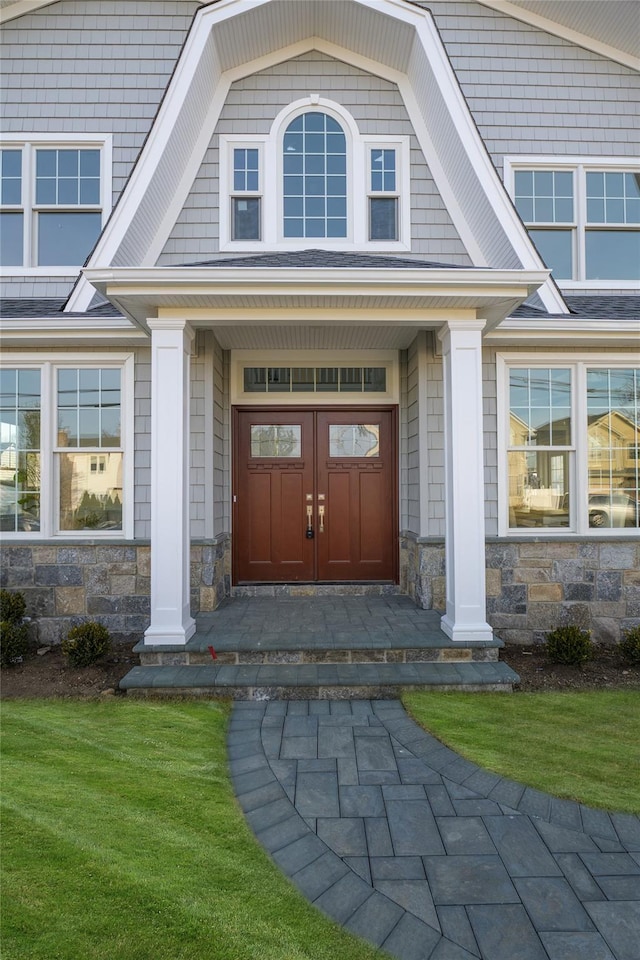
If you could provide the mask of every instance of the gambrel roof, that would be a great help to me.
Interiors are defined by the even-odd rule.
[[[544,271],[544,266],[509,198],[480,137],[429,10],[404,0],[218,0],[199,9],[153,126],[121,198],[86,266],[90,270],[154,267],[196,177],[232,82],[314,49],[394,82],[400,91],[417,138],[444,203],[475,267],[503,270]],[[538,295],[548,311],[563,314],[568,310],[553,280],[547,278]],[[84,311],[89,307],[95,290],[83,276],[70,297],[67,311]]]

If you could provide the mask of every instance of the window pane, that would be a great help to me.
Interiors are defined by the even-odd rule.
[[[362,368],[340,368],[340,392],[362,392]]]
[[[514,180],[514,196],[516,209],[526,223],[572,223],[574,218],[573,181],[573,173],[569,171],[515,171]]]
[[[0,410],[0,530],[8,532],[25,531],[39,531],[40,524],[40,370],[4,369],[1,374],[0,391],[2,403]]]
[[[260,198],[246,198],[234,197],[232,201],[233,216],[232,221],[232,240],[260,240],[260,213],[261,205]]]
[[[586,278],[608,280],[640,280],[640,231],[628,230],[586,230]]]
[[[19,212],[14,213],[4,212],[0,214],[0,266],[23,266],[23,214]]]
[[[267,386],[268,392],[290,392],[290,368],[268,368],[267,377]]]
[[[378,198],[370,197],[370,240],[397,240],[397,198]]]
[[[329,218],[325,201],[328,196],[346,200],[346,177],[341,175],[345,169],[346,139],[338,123],[323,113],[314,111],[302,115],[289,125],[283,139],[284,174],[283,179],[284,218],[283,230],[285,237],[299,237],[318,238],[346,236],[346,220],[342,212]],[[305,201],[304,214],[289,204],[290,200],[302,197]],[[303,167],[293,164],[290,160],[292,154],[302,155]],[[294,175],[304,172],[304,176]]]
[[[380,428],[378,424],[329,424],[329,457],[376,457],[380,456],[379,445],[379,432]]]
[[[0,153],[0,203],[5,204],[21,204],[21,181],[22,151],[18,150],[2,149]]]
[[[117,369],[84,368],[71,370],[63,369],[58,371],[58,446],[75,447],[116,447],[121,445],[121,371]]]
[[[546,266],[550,268],[557,279],[571,279],[573,275],[573,255],[572,251],[573,231],[567,230],[550,230],[530,229],[530,235]]]
[[[640,369],[627,368],[623,369],[592,369],[587,371],[587,410],[589,489],[589,525],[595,527],[638,526],[638,502],[640,498],[640,461],[637,453],[640,448]]]
[[[244,392],[266,392],[266,368],[244,368]]]
[[[122,530],[122,475],[123,457],[121,453],[100,454],[100,470],[91,468],[97,466],[96,456],[88,453],[64,453],[57,455],[59,475],[60,503],[60,530]]]
[[[571,371],[564,368],[512,369],[510,373],[510,446],[540,446],[569,445],[571,441]]]
[[[292,368],[291,373],[291,382],[293,392],[314,392],[314,368]]]
[[[316,368],[316,392],[337,392],[338,388],[338,368]]]
[[[386,392],[386,370],[383,366],[382,368],[364,368],[364,392]]]
[[[569,526],[569,453],[517,451],[508,454],[508,483],[509,527],[514,528],[541,527],[558,527],[565,528]]]
[[[77,266],[83,264],[97,240],[101,230],[101,213],[55,213],[38,214],[38,264],[48,266]]]
[[[301,454],[301,442],[302,430],[301,425],[293,424],[291,425],[251,425],[250,431],[251,441],[251,457],[261,458],[265,457],[286,458],[299,458]]]

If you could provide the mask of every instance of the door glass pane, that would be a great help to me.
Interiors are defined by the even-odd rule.
[[[258,458],[301,458],[301,441],[302,429],[300,424],[281,425],[273,424],[271,425],[250,425],[250,435],[251,457]]]
[[[527,451],[509,452],[509,527],[569,527],[569,453]]]
[[[379,424],[329,424],[329,453],[331,457],[377,457],[381,454],[379,448],[380,430]]]

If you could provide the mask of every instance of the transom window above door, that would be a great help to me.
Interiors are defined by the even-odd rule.
[[[269,136],[250,134],[243,138],[220,135],[220,250],[275,250],[306,248],[310,245],[334,249],[374,249],[379,252],[410,249],[410,187],[409,142],[407,137],[362,136],[352,115],[340,105],[313,94],[285,108],[274,120]]]

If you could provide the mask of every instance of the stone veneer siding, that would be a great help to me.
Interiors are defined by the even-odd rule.
[[[60,544],[15,544],[2,546],[0,585],[6,589],[24,592],[28,614],[35,623],[35,636],[40,644],[54,644],[59,642],[71,626],[92,618],[104,624],[117,642],[138,642],[150,623],[150,546],[148,542],[106,543],[75,542]],[[226,537],[213,541],[193,543],[191,549],[191,609],[193,614],[213,610],[230,591],[230,540]]]
[[[569,540],[495,539],[486,542],[487,619],[500,639],[510,643],[531,644],[543,641],[546,631],[572,622],[592,631],[595,642],[616,643],[624,630],[640,624],[640,541],[627,539]],[[105,624],[116,640],[138,642],[149,623],[150,596],[150,547],[148,542],[14,544],[3,547],[0,586],[25,593],[28,615],[34,619],[39,643],[58,643],[70,626],[91,618]],[[445,548],[442,540],[420,540],[407,533],[400,538],[400,589],[424,609],[445,609]],[[231,592],[229,537],[191,544],[191,613],[210,612]]]
[[[498,637],[508,643],[531,644],[542,642],[547,631],[564,624],[575,624],[592,631],[593,641],[610,644],[619,642],[623,631],[640,624],[640,541],[632,539],[521,540],[494,538],[486,541],[487,618]],[[401,539],[401,587],[423,608],[445,609],[445,554],[443,541],[425,541],[405,534]]]

